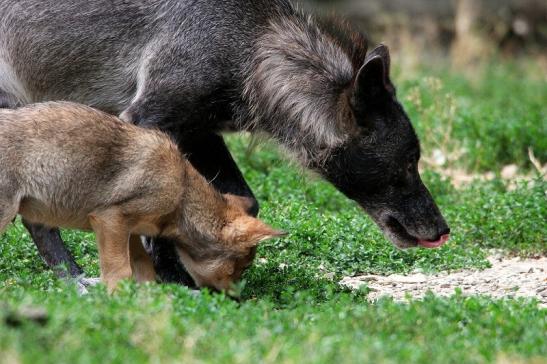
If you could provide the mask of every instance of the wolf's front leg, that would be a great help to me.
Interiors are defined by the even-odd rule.
[[[101,280],[106,284],[109,293],[113,292],[120,280],[132,277],[132,272],[129,251],[129,229],[124,223],[124,219],[120,213],[114,209],[90,215],[90,223],[95,233],[98,246],[101,276]]]
[[[131,266],[133,277],[136,281],[140,283],[145,282],[154,282],[156,279],[156,273],[154,268],[153,263],[149,255],[145,250],[140,236],[135,235],[131,235],[129,243],[130,257]]]

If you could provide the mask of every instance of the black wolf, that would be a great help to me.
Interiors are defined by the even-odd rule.
[[[400,248],[442,245],[448,238],[449,228],[419,176],[417,166],[420,155],[419,142],[408,118],[396,97],[395,89],[389,77],[390,61],[388,49],[382,45],[368,52],[365,37],[342,22],[319,22],[297,10],[286,0],[64,0],[0,0],[0,99],[9,107],[45,100],[68,100],[90,105],[138,125],[159,128],[170,133],[188,154],[192,164],[222,192],[251,197],[252,193],[234,162],[219,133],[226,130],[244,130],[267,133],[281,144],[304,166],[321,174],[347,196],[361,205],[394,244]],[[73,274],[80,272],[55,231],[27,224],[42,254],[50,264],[67,262]],[[150,245],[158,272],[165,279],[188,283],[181,268],[172,257],[172,243],[158,239]],[[256,215],[259,205],[255,202],[249,210]]]

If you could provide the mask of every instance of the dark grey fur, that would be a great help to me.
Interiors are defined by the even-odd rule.
[[[245,130],[267,132],[283,145],[301,164],[320,173],[348,196],[363,206],[396,245],[403,247],[416,246],[418,240],[436,240],[449,230],[427,190],[420,181],[416,166],[419,156],[419,144],[411,125],[396,98],[389,76],[389,54],[384,46],[368,54],[365,38],[344,24],[320,23],[296,10],[287,0],[64,0],[0,0],[0,100],[10,106],[48,100],[68,100],[93,106],[143,126],[158,127],[171,133],[190,156],[191,162],[222,191],[248,196],[252,194],[217,133],[224,130]],[[159,271],[169,255],[161,253],[166,244],[154,244]],[[166,267],[164,277],[176,279],[172,268]],[[258,212],[256,203],[251,211]]]

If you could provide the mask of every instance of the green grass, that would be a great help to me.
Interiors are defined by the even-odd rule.
[[[516,360],[546,362],[547,311],[528,300],[495,300],[485,297],[464,297],[456,292],[452,298],[427,297],[422,301],[368,303],[366,290],[351,292],[335,283],[344,276],[360,273],[397,273],[486,267],[489,248],[526,256],[547,254],[547,222],[546,182],[541,177],[510,190],[503,181],[478,182],[458,190],[436,172],[425,172],[424,178],[453,230],[451,242],[438,250],[399,251],[386,241],[368,217],[327,183],[304,174],[281,157],[273,145],[264,145],[247,155],[247,137],[229,137],[229,144],[261,204],[261,218],[291,233],[288,237],[263,244],[259,249],[256,263],[246,274],[241,285],[241,303],[206,291],[195,297],[184,287],[157,284],[141,286],[126,282],[116,295],[108,297],[103,286],[93,288],[88,296],[79,297],[71,284],[59,280],[45,267],[22,225],[17,221],[0,239],[0,362],[47,363],[159,362],[268,363],[348,363],[363,362],[386,363],[475,363]],[[422,138],[426,155],[440,146],[450,153],[465,147],[465,157],[449,161],[451,167],[464,167],[471,171],[498,170],[505,164],[515,163],[530,171],[527,153],[528,146],[545,163],[545,106],[540,102],[546,99],[546,84],[525,76],[519,68],[499,66],[482,79],[472,81],[451,73],[436,71],[439,81],[421,79],[405,80],[399,90]],[[64,230],[63,236],[88,275],[98,276],[97,253],[92,234]],[[49,320],[43,326],[23,318],[15,327],[13,322],[28,305],[45,309]],[[436,143],[447,136],[455,142],[447,148]],[[455,106],[450,111],[443,108],[446,99]]]
[[[108,297],[103,289],[96,289],[89,295],[83,298],[62,286],[47,292],[30,292],[22,289],[12,290],[10,299],[15,307],[23,301],[46,307],[51,319],[43,328],[29,321],[16,328],[4,328],[0,333],[0,353],[16,357],[23,362],[75,363],[80,362],[100,363],[171,362],[191,363],[196,362],[226,363],[240,362],[339,363],[371,362],[375,363],[430,362],[477,363],[493,360],[502,355],[510,357],[540,357],[547,354],[543,335],[546,329],[546,311],[538,311],[534,304],[522,301],[493,301],[483,298],[465,298],[458,296],[442,300],[429,295],[424,301],[399,304],[386,300],[370,305],[360,297],[345,293],[332,293],[326,302],[319,303],[306,294],[295,294],[289,305],[281,308],[266,299],[251,300],[238,304],[222,296],[205,294],[194,298],[184,289],[171,286],[138,287],[126,284],[115,297]]]
[[[422,138],[422,143],[426,150],[439,149],[458,156],[448,166],[465,168],[472,171],[500,170],[505,165],[513,163],[525,168],[532,168],[527,154],[530,147],[538,159],[544,163],[547,159],[547,83],[540,68],[532,62],[521,62],[514,64],[489,64],[482,73],[476,73],[467,77],[442,70],[424,70],[421,74],[401,83],[399,92],[409,114]]]

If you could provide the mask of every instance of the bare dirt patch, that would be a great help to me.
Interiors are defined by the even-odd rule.
[[[370,291],[368,298],[374,301],[385,296],[393,297],[397,301],[403,301],[408,296],[420,299],[429,291],[439,296],[450,296],[454,294],[456,288],[460,288],[463,295],[486,295],[494,298],[515,297],[526,297],[538,299],[541,307],[547,308],[547,257],[524,259],[516,257],[511,258],[495,254],[488,258],[493,267],[483,270],[464,270],[453,272],[445,272],[429,275],[421,273],[415,273],[407,275],[400,275],[396,274],[387,276],[375,275],[367,275],[344,278],[340,283],[351,288],[356,289],[366,285]]]
[[[423,162],[427,169],[432,170],[449,179],[452,185],[456,188],[462,188],[467,186],[476,181],[490,181],[498,177],[506,183],[508,190],[514,190],[516,187],[524,182],[529,182],[538,178],[538,175],[545,179],[547,175],[547,163],[543,164],[537,159],[531,149],[528,150],[529,159],[535,170],[527,171],[523,171],[515,164],[506,165],[499,171],[491,171],[483,173],[472,173],[460,168],[453,168],[454,163],[465,155],[465,151],[459,150],[450,154],[440,149],[434,149],[431,156],[423,156]]]

